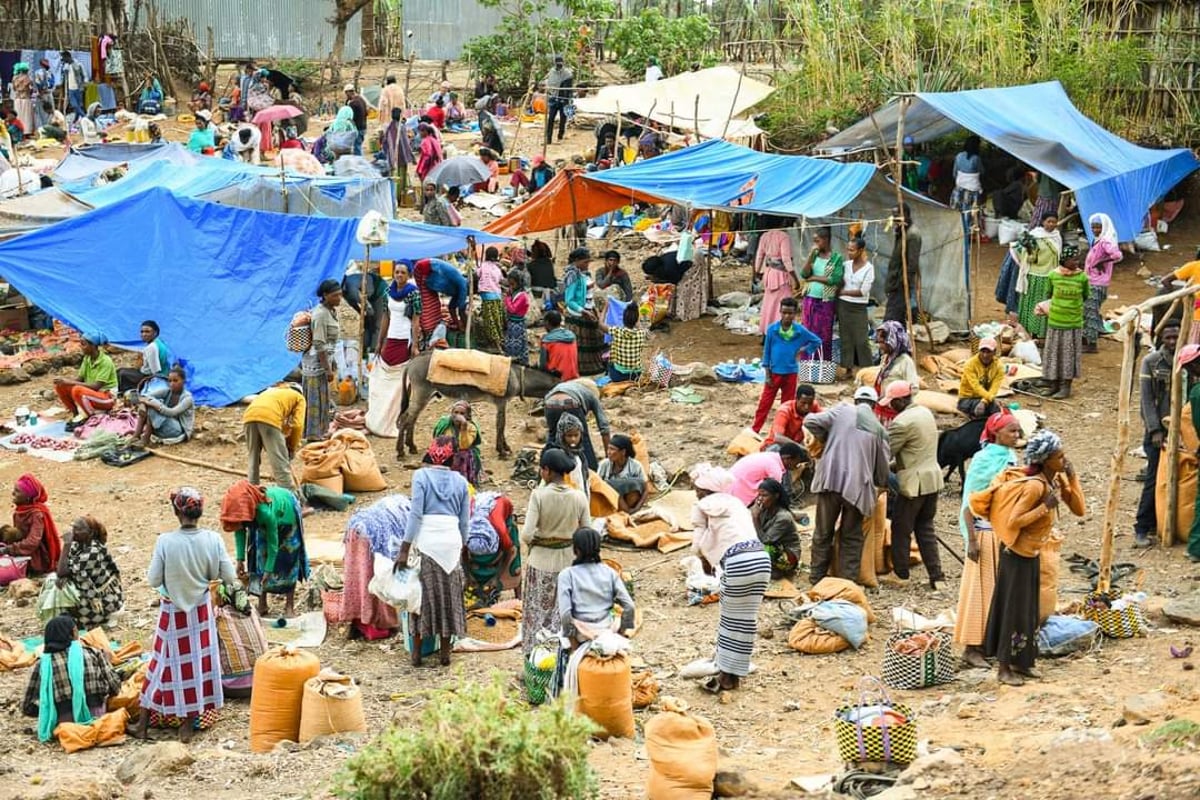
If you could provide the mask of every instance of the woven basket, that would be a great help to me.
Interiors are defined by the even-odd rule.
[[[524,663],[524,680],[528,701],[533,705],[539,705],[545,702],[549,697],[551,684],[554,674],[554,670],[546,670],[538,669],[526,659]]]
[[[883,658],[882,677],[885,684],[892,688],[909,690],[931,687],[953,681],[956,670],[956,659],[951,635],[941,631],[934,633],[939,643],[937,648],[920,655],[908,655],[897,652],[893,649],[893,644],[913,634],[910,630],[893,634],[886,641]]]
[[[1110,603],[1120,598],[1122,593],[1118,591],[1109,591],[1108,593],[1096,592],[1089,593],[1085,598],[1085,605],[1082,611],[1083,618],[1097,623],[1105,635],[1111,638],[1130,638],[1146,635],[1147,627],[1144,612],[1140,604],[1132,603],[1122,610],[1115,610],[1098,606],[1088,602],[1094,600],[1106,600]]]
[[[860,680],[860,693],[858,702],[841,706],[834,714],[834,730],[840,760],[848,764],[867,762],[880,762],[904,766],[914,761],[917,755],[917,726],[912,709],[908,705],[893,703],[877,679],[870,677]],[[906,721],[901,724],[886,726],[857,723],[850,719],[857,710],[870,705],[885,706],[904,716]]]
[[[342,623],[342,611],[344,598],[344,594],[343,590],[337,590],[321,589],[322,608],[326,621],[333,626]]]

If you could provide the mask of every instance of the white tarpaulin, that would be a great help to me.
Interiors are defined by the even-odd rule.
[[[727,120],[734,119],[730,127],[730,136],[743,137],[756,134],[747,132],[746,124],[753,127],[753,123],[736,119],[774,93],[774,87],[742,75],[733,67],[719,66],[677,75],[654,82],[609,86],[602,87],[595,95],[576,100],[576,108],[580,113],[600,115],[621,113],[648,116],[654,121],[685,129],[695,128],[698,122],[701,134],[715,138],[720,137]]]

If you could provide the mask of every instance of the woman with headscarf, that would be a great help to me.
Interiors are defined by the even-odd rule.
[[[211,110],[212,101],[212,97],[209,85],[206,81],[200,81],[195,92],[193,94],[189,106],[193,113],[202,110]]]
[[[1032,337],[1040,339],[1046,335],[1046,319],[1036,314],[1036,306],[1048,297],[1049,287],[1049,276],[1059,264],[1063,246],[1062,234],[1058,229],[1057,214],[1051,213],[1043,217],[1041,225],[1031,229],[1010,246],[1010,252],[1019,265],[1015,289],[1018,295],[1017,312],[1017,321]]]
[[[585,432],[583,423],[576,417],[571,414],[562,414],[557,421],[555,432],[547,446],[560,449],[575,460],[575,467],[565,475],[565,483],[571,487],[579,489],[590,500],[591,494],[589,465],[583,443]]]
[[[160,82],[151,72],[147,71],[141,89],[136,109],[138,114],[156,115],[161,112],[164,97],[164,93]]]
[[[795,519],[790,510],[788,493],[782,482],[768,477],[759,483],[757,497],[750,509],[756,533],[771,560],[773,578],[790,577],[800,564],[801,544]]]
[[[583,492],[565,485],[564,477],[575,468],[576,459],[559,449],[547,446],[542,452],[539,463],[542,485],[532,490],[521,536],[528,549],[522,571],[523,655],[528,658],[535,645],[537,636],[543,630],[558,631],[560,626],[557,597],[559,573],[571,564],[573,533],[580,528],[592,525],[587,499]]]
[[[72,722],[85,725],[105,713],[108,699],[120,692],[121,680],[110,664],[108,655],[86,646],[78,639],[75,619],[66,615],[59,615],[49,620],[44,631],[42,654],[29,677],[22,705],[23,715],[38,718],[37,734],[40,742],[49,742],[59,722]]]
[[[89,333],[82,336],[82,349],[83,355],[76,378],[55,378],[54,389],[59,401],[70,415],[65,430],[71,431],[83,424],[90,416],[111,410],[116,403],[115,393],[118,386],[118,378],[115,364],[110,356],[100,348],[108,344],[108,338],[99,333]]]
[[[417,156],[416,171],[418,177],[422,183],[431,171],[443,160],[443,156],[440,138],[429,123],[420,123],[417,127],[417,131],[420,136],[419,152]]]
[[[1037,634],[1039,617],[1040,553],[1052,534],[1060,503],[1065,505],[1078,517],[1085,513],[1084,495],[1074,468],[1066,457],[1060,436],[1044,428],[1033,434],[1026,445],[1024,469],[1008,469],[999,475],[989,489],[970,496],[972,514],[989,519],[1000,544],[996,581],[984,639],[984,654],[998,661],[998,681],[1007,685],[1020,686],[1029,678],[1040,678],[1034,669],[1038,649]]]
[[[193,435],[195,418],[195,405],[193,395],[187,390],[185,373],[182,367],[176,365],[168,371],[166,383],[138,396],[138,423],[134,436],[141,441],[143,447],[149,446],[153,438],[166,445],[178,444],[188,440]]]
[[[914,396],[919,382],[919,377],[913,356],[911,341],[903,323],[891,319],[882,323],[877,330],[876,339],[881,355],[881,360],[873,386],[879,398],[884,398],[887,386],[897,381],[904,381],[912,385]],[[876,416],[886,427],[896,415],[896,412],[885,406],[876,404],[875,409]]]
[[[413,543],[422,557],[418,574],[421,588],[421,610],[412,621],[412,665],[421,666],[422,640],[428,637],[440,637],[440,665],[449,666],[453,637],[466,635],[466,623],[463,599],[465,583],[463,563],[469,556],[466,546],[468,534],[471,502],[468,483],[449,466],[457,448],[454,440],[449,436],[436,438],[423,457],[423,467],[414,473],[412,483],[412,502],[404,537],[395,559],[396,569],[406,568]]]
[[[215,136],[213,128],[202,114],[196,114],[195,119],[195,124],[189,135],[187,146],[190,152],[200,155],[213,155],[215,151]]]
[[[330,384],[336,380],[337,372],[334,354],[341,337],[341,328],[337,316],[337,309],[342,301],[342,286],[336,279],[327,279],[320,282],[316,294],[320,301],[311,312],[312,345],[304,354],[301,361],[301,382],[305,403],[305,415],[303,437],[307,442],[318,441],[328,438],[333,412]]]
[[[69,582],[78,600],[77,606],[65,610],[85,628],[89,629],[106,624],[112,615],[123,607],[123,591],[120,572],[107,548],[107,529],[94,517],[89,515],[76,519],[63,541],[55,579],[59,586]]]
[[[392,280],[387,289],[386,309],[379,325],[379,341],[375,349],[384,363],[389,366],[398,366],[408,361],[416,351],[413,322],[418,312],[418,288],[411,278],[407,264],[396,262]]]
[[[635,448],[630,437],[620,434],[613,434],[606,448],[606,458],[600,461],[597,470],[599,477],[615,490],[619,497],[619,511],[633,513],[640,508],[645,498],[647,479],[645,471],[640,461],[636,457]],[[565,419],[571,415],[564,415]]]
[[[12,518],[14,526],[22,536],[14,542],[0,545],[0,554],[30,558],[26,574],[37,575],[46,574],[57,567],[62,550],[62,542],[47,503],[48,495],[42,483],[31,474],[23,474],[15,481],[12,496],[14,507]]]
[[[808,358],[832,358],[832,342],[838,295],[844,278],[844,260],[842,255],[831,248],[831,228],[819,227],[813,234],[813,247],[800,270],[800,276],[808,282],[802,307],[801,320],[802,325],[821,339],[821,353],[809,353]]]
[[[717,674],[702,683],[700,688],[713,693],[737,689],[741,678],[749,673],[757,627],[757,614],[771,578],[771,558],[757,537],[751,512],[745,504],[728,492],[735,480],[728,470],[702,462],[691,469],[690,473],[697,498],[691,517],[693,528],[692,552],[699,555],[704,571],[711,575],[720,567],[720,611],[714,659]]]
[[[435,424],[432,435],[435,439],[447,437],[453,443],[453,454],[449,467],[464,477],[473,486],[478,487],[483,476],[481,452],[482,436],[479,424],[473,420],[473,408],[467,400],[459,400],[452,405],[448,414],[442,416]]]
[[[503,344],[504,354],[510,357],[515,364],[527,365],[529,358],[529,345],[526,326],[526,321],[532,302],[530,294],[527,290],[525,277],[528,273],[522,269],[512,268],[505,279],[504,309],[505,321]]]
[[[506,145],[501,126],[494,115],[499,99],[498,94],[489,98],[485,109],[478,111],[478,120],[481,139],[484,146],[500,156],[504,155]]]
[[[295,494],[287,488],[276,486],[257,486],[244,479],[235,482],[227,491],[221,503],[220,517],[223,529],[234,534],[238,576],[246,583],[249,594],[258,596],[258,614],[264,617],[268,615],[268,594],[283,595],[286,601],[284,617],[295,617],[294,595],[297,582],[308,579],[309,566],[305,547],[301,506]]]
[[[987,518],[975,515],[971,510],[970,499],[974,493],[986,490],[995,478],[1005,470],[1017,466],[1018,460],[1015,448],[1022,432],[1018,420],[1005,409],[989,416],[985,424],[982,448],[973,456],[964,478],[959,523],[968,560],[963,569],[953,641],[963,647],[962,661],[970,667],[987,668],[983,646],[996,578],[999,555],[999,543]]]
[[[334,120],[325,131],[326,146],[335,159],[339,156],[350,154],[354,152],[354,145],[357,135],[357,129],[353,117],[353,108],[343,105],[338,110]]]
[[[557,584],[557,603],[562,635],[570,639],[574,647],[584,641],[594,639],[603,632],[628,630],[635,626],[635,606],[627,587],[616,570],[601,561],[601,535],[592,527],[581,527],[572,535],[573,563],[559,573]],[[615,606],[620,606],[621,615],[614,615]]]
[[[102,141],[101,130],[99,126],[98,119],[101,109],[101,104],[97,102],[90,103],[86,110],[86,115],[79,120],[80,131],[82,135],[84,145],[100,144]]]
[[[203,514],[204,500],[197,488],[182,487],[170,493],[170,504],[180,526],[174,530],[158,535],[147,574],[147,583],[159,593],[159,611],[146,678],[139,700],[140,717],[132,732],[136,738],[146,738],[147,726],[178,728],[179,741],[190,742],[194,732],[214,725],[224,701],[215,617],[210,600],[210,584],[218,580],[228,585],[237,583],[237,573],[219,532],[197,526]]]
[[[30,73],[30,66],[24,62],[19,62],[13,66],[13,75],[10,85],[15,110],[27,136],[34,137],[36,130],[34,116],[34,96],[33,83]]]
[[[1084,306],[1085,324],[1083,331],[1083,353],[1098,353],[1098,337],[1104,333],[1104,321],[1101,312],[1112,277],[1114,265],[1123,259],[1123,253],[1119,246],[1114,224],[1107,214],[1097,213],[1088,218],[1094,241],[1086,254],[1084,269],[1089,285],[1089,294]]]
[[[983,165],[980,153],[981,141],[977,135],[969,135],[964,143],[963,148],[955,157],[952,170],[955,184],[951,194],[949,206],[962,212],[970,212],[982,199],[982,183]]]
[[[1048,277],[1048,299],[1039,304],[1036,312],[1047,320],[1047,331],[1043,351],[1043,380],[1047,382],[1053,399],[1066,399],[1070,397],[1073,381],[1081,376],[1084,317],[1084,306],[1090,294],[1089,278],[1082,272],[1077,246],[1065,245],[1062,252],[1062,264]]]

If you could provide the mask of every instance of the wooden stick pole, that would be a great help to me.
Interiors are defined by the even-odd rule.
[[[475,265],[477,264],[477,248],[474,236],[469,236],[467,240],[470,256],[468,263],[467,279],[468,283],[468,300],[466,318],[465,349],[472,349],[471,336],[473,309],[473,303],[475,295],[474,288]]]
[[[1103,522],[1097,591],[1106,592],[1110,589],[1113,557],[1113,542],[1116,518],[1120,496],[1121,475],[1130,434],[1130,398],[1135,356],[1135,336],[1139,319],[1135,316],[1133,320],[1125,323],[1124,330],[1123,355],[1118,390],[1117,441],[1112,455],[1107,500]]]
[[[203,468],[243,478],[245,477],[245,472],[228,468],[208,462],[197,460],[176,455],[157,449],[147,447],[147,451],[158,457],[182,464]]]
[[[900,215],[897,224],[901,225],[900,245],[901,249],[901,273],[906,325],[906,330],[911,341],[913,334],[913,325],[908,274],[908,226],[903,194],[902,158],[905,117],[912,99],[906,96],[901,101],[900,111],[898,119],[893,166],[893,178],[896,188],[897,207]]]
[[[356,340],[359,349],[357,354],[355,367],[359,389],[361,389],[363,379],[362,366],[366,356],[365,335],[365,314],[368,301],[367,288],[371,246],[369,244],[365,246],[365,259],[360,269],[358,329]]]
[[[1166,446],[1161,456],[1167,459],[1166,470],[1167,501],[1165,511],[1165,525],[1160,541],[1161,547],[1172,547],[1178,534],[1178,510],[1179,494],[1178,477],[1180,441],[1185,388],[1184,371],[1176,368],[1172,370],[1172,378],[1170,388],[1170,410]],[[1193,323],[1192,314],[1187,312],[1191,303],[1185,303],[1175,351],[1172,355],[1173,364],[1177,358],[1180,351],[1187,343]],[[1170,319],[1168,314],[1163,319]]]

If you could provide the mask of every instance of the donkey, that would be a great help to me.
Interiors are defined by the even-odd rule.
[[[416,422],[436,391],[446,397],[463,398],[474,401],[490,400],[497,409],[496,430],[497,453],[504,458],[511,454],[505,435],[507,401],[516,398],[542,398],[561,381],[559,377],[543,370],[512,364],[505,396],[494,396],[469,385],[432,383],[428,378],[432,354],[424,354],[411,359],[406,365],[403,388],[403,400],[398,421],[399,433],[396,450],[398,458],[403,458],[406,441],[409,453],[418,453],[413,437]]]

